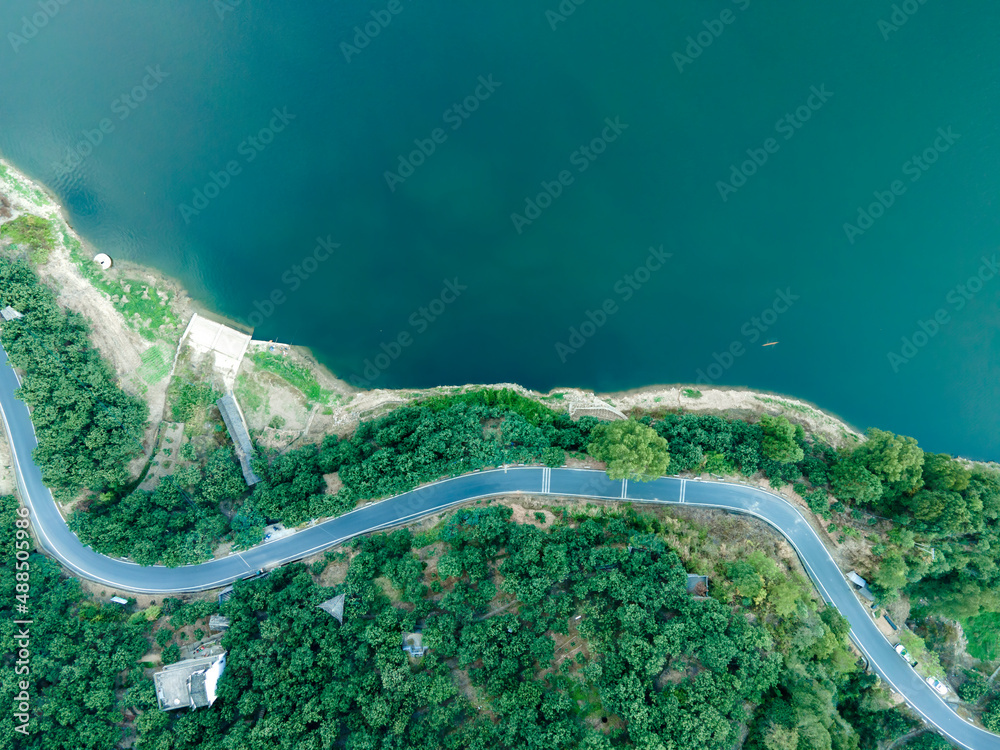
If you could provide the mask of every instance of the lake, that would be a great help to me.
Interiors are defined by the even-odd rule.
[[[861,2],[773,8],[756,0],[672,3],[553,0],[454,8],[421,0],[343,1],[315,8],[220,0],[175,7],[157,3],[11,2],[0,7],[0,153],[56,193],[82,237],[111,256],[153,266],[181,281],[206,307],[255,328],[255,336],[308,346],[338,376],[372,388],[514,381],[537,390],[573,385],[607,391],[678,382],[752,387],[805,398],[861,427],[874,426],[914,436],[925,449],[1000,460],[1000,269],[995,268],[1000,234],[1000,6],[985,2]]]

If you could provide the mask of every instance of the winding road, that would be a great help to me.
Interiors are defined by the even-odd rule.
[[[677,504],[714,508],[755,516],[778,530],[792,545],[825,600],[837,608],[851,623],[851,638],[880,676],[902,695],[913,709],[955,743],[970,750],[1000,750],[1000,737],[982,730],[959,717],[894,650],[878,628],[812,527],[793,505],[775,494],[742,485],[664,477],[647,483],[609,480],[602,471],[524,467],[483,471],[437,482],[373,504],[240,553],[200,564],[175,568],[159,566],[143,567],[129,561],[107,557],[82,544],[65,523],[31,456],[37,443],[26,405],[14,397],[19,381],[0,348],[0,409],[12,452],[15,473],[22,500],[29,509],[40,545],[74,574],[115,588],[152,595],[213,589],[262,570],[299,559],[344,542],[357,535],[402,524],[474,499],[521,493],[646,503]]]

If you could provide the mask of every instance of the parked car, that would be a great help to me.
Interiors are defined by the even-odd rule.
[[[913,661],[905,648],[902,643],[895,645],[895,651],[901,656],[909,663]]]
[[[927,677],[926,681],[932,688],[942,696],[947,695],[948,691],[948,687],[936,679],[932,677]]]

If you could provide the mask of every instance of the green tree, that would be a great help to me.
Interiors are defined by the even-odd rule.
[[[764,747],[768,750],[796,750],[799,746],[799,732],[794,728],[786,727],[780,724],[772,724],[765,734],[763,741]]]
[[[882,485],[878,478],[856,460],[853,454],[836,464],[831,473],[831,487],[835,496],[845,500],[853,500],[866,505],[876,505],[882,496]]]
[[[1000,733],[1000,698],[992,702],[982,716],[982,720],[985,727],[991,731],[996,733]]]
[[[966,679],[958,689],[958,693],[962,700],[972,703],[976,703],[989,692],[989,684],[986,678],[979,671],[965,670]]]
[[[600,425],[591,432],[592,440],[588,447],[588,453],[595,459],[606,463],[608,476],[612,479],[628,479],[647,481],[663,475],[668,467],[670,459],[667,441],[656,433],[651,427],[632,420],[625,420]]]
[[[867,440],[855,450],[852,456],[857,458],[866,468],[886,485],[893,485],[900,494],[915,491],[923,484],[923,476],[922,472],[924,456],[915,439],[872,428],[867,431]]]
[[[907,582],[908,567],[902,556],[896,551],[883,558],[874,576],[873,585],[875,591],[883,601],[892,601],[899,598],[900,592]]]
[[[794,463],[800,461],[804,458],[804,450],[796,443],[797,427],[793,425],[783,416],[775,416],[764,414],[761,418],[761,425],[764,435],[762,446],[764,455],[772,460],[784,463]]]

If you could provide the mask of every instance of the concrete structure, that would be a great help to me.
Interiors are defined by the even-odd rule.
[[[7,321],[24,318],[23,316],[19,311],[8,305],[3,308],[0,312],[0,317]]]
[[[153,676],[159,708],[164,711],[175,710],[186,707],[195,708],[210,706],[216,700],[218,682],[224,672],[226,661],[224,652],[219,655],[186,660],[167,666]]]
[[[422,633],[404,633],[402,649],[411,656],[416,657],[422,657],[429,650],[422,646]]]
[[[231,585],[222,589],[218,595],[218,602],[220,606],[226,602],[232,595],[234,591],[234,587]]]
[[[706,576],[691,574],[687,574],[687,593],[702,596],[707,595],[708,587],[708,577]]]
[[[251,486],[262,480],[252,470],[250,460],[254,453],[243,414],[232,392],[225,395],[216,402],[234,445],[236,454],[240,462],[246,483]]]
[[[215,631],[226,631],[230,626],[230,619],[219,615],[211,615],[209,622],[209,629]]]
[[[110,598],[110,602],[115,603],[121,605],[128,605],[128,600],[124,598],[117,596],[113,596]]]
[[[103,253],[98,253],[93,259],[103,270],[107,270],[111,268],[113,264],[112,259],[107,254]]]
[[[596,398],[594,401],[588,404],[569,403],[569,414],[571,419],[575,421],[584,416],[592,416],[602,420],[610,421],[623,420],[627,419],[626,415],[614,407],[607,403]]]
[[[855,571],[851,571],[847,576],[848,580],[856,586],[858,587],[858,593],[864,598],[869,601],[874,601],[874,595],[870,590],[866,580],[861,577]]]
[[[322,609],[338,620],[342,625],[344,611],[345,595],[341,594],[318,605],[318,608]]]
[[[213,358],[214,369],[220,374],[227,390],[231,390],[235,385],[236,376],[243,357],[250,343],[251,337],[237,330],[195,314],[194,313],[181,339],[179,349],[186,345],[196,354],[210,354]]]

